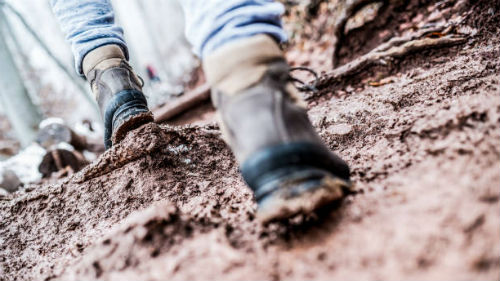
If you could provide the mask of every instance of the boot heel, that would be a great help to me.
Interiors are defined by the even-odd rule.
[[[112,97],[107,106],[104,114],[105,144],[106,149],[110,148],[112,144],[121,141],[127,132],[147,123],[155,121],[152,114],[147,107],[147,101],[143,93],[136,90],[125,90],[119,92]]]
[[[308,143],[289,143],[267,148],[258,152],[245,161],[241,168],[243,177],[254,192],[258,205],[258,216],[263,221],[267,221],[289,217],[299,213],[308,213],[328,203],[343,197],[346,190],[350,189],[351,185],[349,178],[349,169],[346,163],[334,154],[319,145]]]

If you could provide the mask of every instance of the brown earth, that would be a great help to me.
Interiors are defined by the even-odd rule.
[[[500,276],[500,50],[500,4],[496,1],[481,1],[462,5],[460,12],[469,14],[459,28],[478,31],[469,33],[466,42],[455,46],[423,50],[393,60],[387,65],[370,66],[363,71],[308,97],[311,119],[326,143],[350,164],[356,193],[309,216],[263,225],[254,219],[256,205],[241,178],[231,152],[221,139],[217,125],[161,126],[150,124],[138,129],[82,171],[55,184],[32,186],[0,200],[0,280],[205,280],[209,279],[230,280],[498,280]],[[366,84],[381,77],[388,83],[377,87]],[[311,65],[321,65],[321,59],[310,53]],[[431,8],[435,4],[420,1]],[[321,21],[321,14],[311,25]]]

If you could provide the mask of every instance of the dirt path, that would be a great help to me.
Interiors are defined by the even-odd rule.
[[[460,25],[478,31],[460,45],[416,52],[385,66],[371,66],[362,74],[331,86],[309,98],[311,119],[330,148],[338,152],[351,166],[357,192],[310,217],[299,217],[289,221],[262,226],[254,220],[255,205],[250,192],[243,183],[232,155],[220,137],[217,126],[171,127],[150,124],[139,129],[78,174],[55,185],[32,186],[10,197],[0,198],[0,280],[111,280],[305,280],[497,280],[500,275],[500,77],[500,7],[493,1],[484,1],[479,4],[464,7],[474,15]],[[366,79],[381,74],[391,83],[377,87],[367,85]]]

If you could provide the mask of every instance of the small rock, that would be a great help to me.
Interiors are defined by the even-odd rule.
[[[330,134],[341,135],[345,135],[351,132],[352,130],[352,126],[348,124],[342,123],[338,124],[335,124],[328,127],[328,132],[332,133]]]
[[[477,34],[478,30],[469,26],[460,26],[457,30],[458,33],[460,34],[464,34],[470,36],[475,36]]]
[[[11,170],[7,169],[2,172],[0,180],[0,187],[4,188],[7,191],[11,193],[17,191],[21,185],[22,184],[20,180],[16,174]]]
[[[6,190],[2,188],[0,188],[0,197],[3,196],[8,196],[9,194],[10,193]]]

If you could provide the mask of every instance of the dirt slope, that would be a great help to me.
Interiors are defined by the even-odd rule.
[[[463,9],[472,15],[460,25],[478,31],[456,46],[414,52],[385,66],[373,66],[339,84],[331,84],[316,95],[309,96],[310,117],[327,144],[350,163],[357,192],[310,217],[300,217],[284,222],[263,226],[254,220],[255,205],[251,193],[244,185],[233,157],[221,138],[217,125],[175,127],[151,125],[143,126],[78,174],[57,184],[30,187],[9,197],[0,198],[0,280],[208,280],[305,280],[498,280],[500,275],[500,77],[499,6],[495,1],[483,1],[476,5],[468,4]],[[367,85],[366,79],[382,75],[390,83],[377,87]],[[322,65],[314,53],[310,58],[312,65]]]

